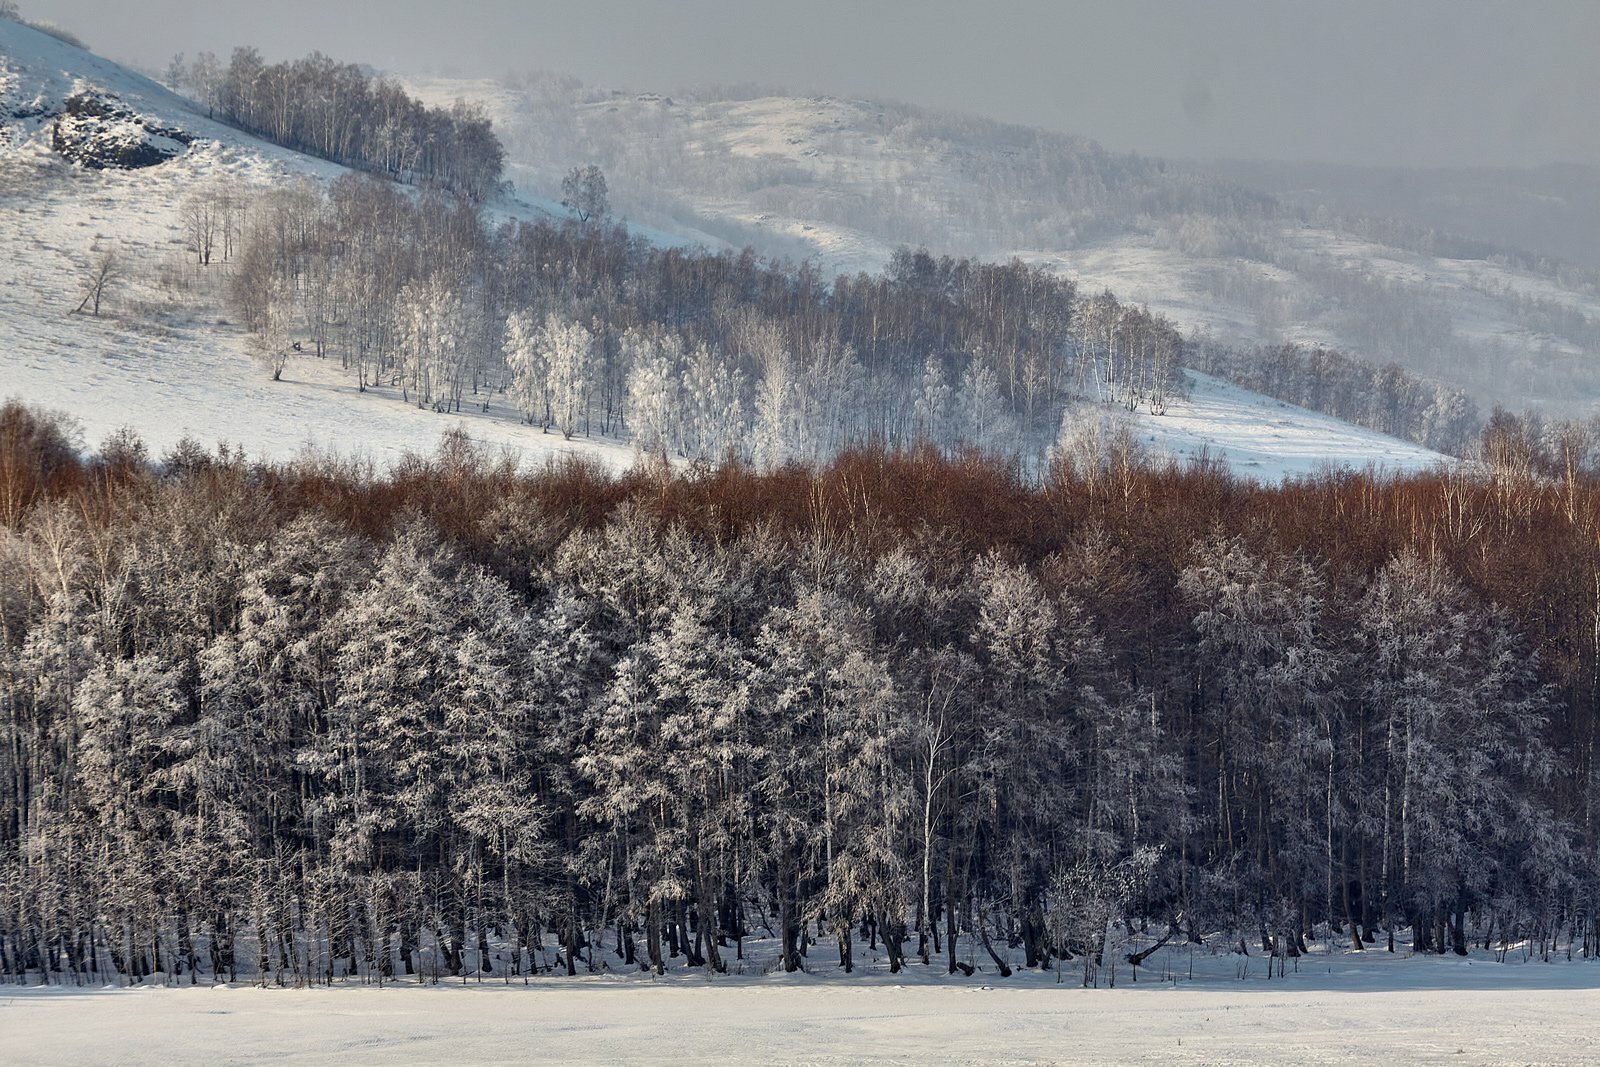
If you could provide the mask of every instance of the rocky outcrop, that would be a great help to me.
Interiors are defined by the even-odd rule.
[[[135,113],[113,94],[97,88],[80,84],[63,103],[63,110],[55,119],[51,140],[52,149],[68,160],[90,169],[137,169],[158,165],[179,154],[193,141],[193,137],[179,128],[162,125]]]

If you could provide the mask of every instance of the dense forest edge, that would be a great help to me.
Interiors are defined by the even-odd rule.
[[[529,472],[457,435],[385,473],[325,454],[269,465],[187,444],[154,458],[128,434],[85,456],[67,420],[11,402],[0,408],[0,973],[11,982],[252,981],[276,984],[732,967],[759,938],[779,968],[856,967],[859,945],[882,945],[892,971],[1081,967],[1086,983],[1131,941],[1204,944],[1289,960],[1317,941],[1356,951],[1598,953],[1595,750],[1600,658],[1600,483],[1580,468],[1548,470],[1513,420],[1496,421],[1483,448],[1492,466],[1396,478],[1341,471],[1265,489],[1208,464],[1150,464],[1124,446],[1060,457],[1039,480],[972,451],[849,449],[828,466],[639,468],[618,477],[574,461]]]

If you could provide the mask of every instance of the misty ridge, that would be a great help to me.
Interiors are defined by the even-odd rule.
[[[1336,349],[1462,387],[1483,406],[1538,407],[1573,415],[1596,394],[1585,363],[1600,350],[1600,278],[1592,254],[1600,224],[1587,167],[1429,172],[1396,179],[1394,171],[1297,165],[1185,162],[1107,151],[1091,140],[906,104],[791,95],[759,85],[657,93],[608,91],[548,73],[508,77],[501,84],[411,78],[413,89],[439,102],[460,94],[485,103],[508,150],[508,173],[524,191],[550,195],[567,160],[596,161],[606,172],[617,213],[648,225],[820,264],[824,273],[881,268],[897,245],[1001,260],[1017,255],[1166,314],[1191,338],[1238,346],[1298,344]]]

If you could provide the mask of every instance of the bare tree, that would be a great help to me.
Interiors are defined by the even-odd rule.
[[[82,275],[84,297],[73,313],[81,313],[86,307],[91,308],[94,315],[98,316],[102,301],[110,291],[123,283],[126,277],[125,266],[121,253],[114,245],[109,245],[92,252]]]
[[[214,117],[223,78],[223,69],[215,54],[208,51],[199,53],[188,65],[184,75],[186,84],[198,102],[206,105],[208,117]]]
[[[180,51],[176,53],[163,73],[162,82],[170,89],[175,92],[180,92],[187,79],[187,71],[184,54]]]
[[[192,191],[180,208],[181,217],[189,248],[195,255],[197,264],[203,266],[210,264],[218,242],[223,221],[215,190],[207,188]]]

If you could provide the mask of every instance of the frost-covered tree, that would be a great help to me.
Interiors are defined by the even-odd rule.
[[[540,361],[545,371],[552,425],[568,439],[588,424],[588,407],[593,373],[594,339],[590,331],[580,323],[552,314],[546,320],[535,341]]]
[[[1004,456],[1015,454],[1021,445],[1018,425],[1001,391],[998,379],[992,367],[982,360],[975,358],[969,362],[961,378],[956,403],[961,415],[961,437],[967,444],[991,455]]]
[[[804,455],[805,442],[804,421],[795,410],[802,404],[800,394],[805,385],[797,380],[790,360],[786,356],[780,355],[768,361],[757,385],[751,436],[753,457],[758,465],[768,468],[776,467],[796,455]]]
[[[682,422],[683,454],[689,458],[715,463],[741,447],[745,429],[745,378],[742,372],[726,365],[710,347],[701,344],[690,356],[683,375],[684,418]]]
[[[273,279],[261,297],[261,315],[257,330],[252,334],[247,343],[252,358],[275,381],[279,381],[292,356],[292,343],[289,336],[290,320],[292,309],[290,295],[282,282]]]
[[[899,836],[910,808],[907,784],[890,766],[892,688],[884,664],[872,655],[865,615],[848,601],[822,588],[799,589],[794,605],[772,611],[757,638],[758,671],[753,682],[766,713],[759,726],[764,743],[787,756],[767,765],[758,786],[758,823],[779,899],[783,963],[790,972],[798,968],[800,925],[808,911],[824,908],[844,933],[864,913],[880,920],[903,915],[907,876],[899,860]],[[823,889],[816,901],[800,900],[794,886],[814,871],[822,880]],[[848,935],[840,938],[841,965],[850,966]]]
[[[395,309],[395,335],[403,360],[400,370],[403,388],[407,394],[414,393],[418,407],[430,406],[437,411],[459,410],[464,388],[473,331],[469,306],[456,286],[442,274],[435,274],[424,281],[408,284],[399,292]]]
[[[1417,948],[1444,951],[1447,919],[1457,917],[1449,933],[1456,949],[1464,952],[1460,915],[1471,902],[1490,892],[1503,873],[1498,858],[1521,851],[1521,838],[1537,821],[1515,813],[1520,782],[1543,780],[1552,770],[1537,736],[1550,696],[1539,684],[1501,609],[1479,605],[1438,563],[1409,551],[1392,560],[1373,580],[1360,606],[1365,701],[1371,709],[1368,743],[1374,754],[1363,811],[1381,829],[1379,881],[1391,948],[1396,920],[1408,920]]]
[[[1214,771],[1224,818],[1212,845],[1222,862],[1236,863],[1234,904],[1240,919],[1254,915],[1263,925],[1276,900],[1287,899],[1303,910],[1313,902],[1330,911],[1335,906],[1333,834],[1348,816],[1335,789],[1338,747],[1346,742],[1336,684],[1342,668],[1340,653],[1324,628],[1324,589],[1319,575],[1302,559],[1253,552],[1240,538],[1211,537],[1198,543],[1178,583],[1194,616],[1203,710],[1218,741]],[[1304,951],[1299,929],[1294,930],[1294,950]]]
[[[581,222],[603,219],[610,211],[607,185],[604,175],[599,166],[592,164],[572,168],[563,179],[561,187],[562,205],[575,213]]]
[[[648,454],[664,453],[674,448],[678,437],[682,352],[679,340],[671,334],[630,331],[623,339],[625,359],[628,364],[626,418],[637,451]]]
[[[919,438],[934,443],[948,442],[953,436],[950,425],[956,399],[943,366],[935,357],[929,356],[924,365],[915,400],[913,415],[915,431]]]

